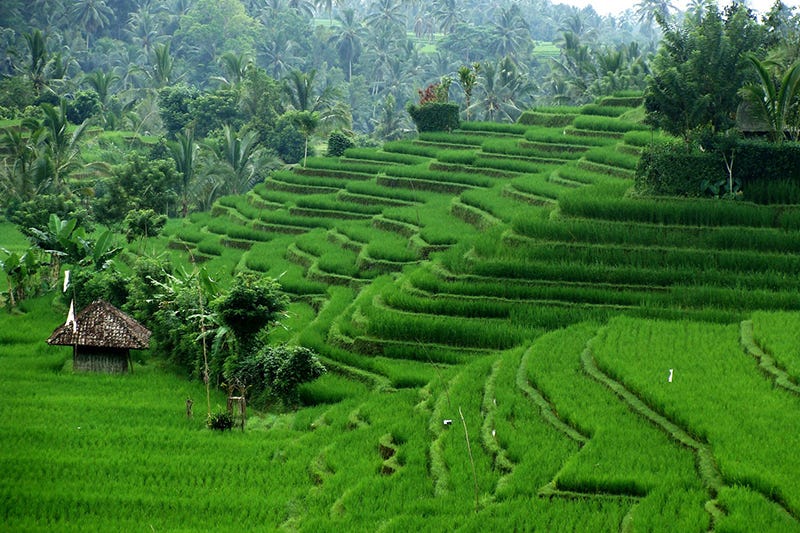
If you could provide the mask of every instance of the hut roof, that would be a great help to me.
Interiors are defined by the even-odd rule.
[[[149,345],[151,332],[135,320],[112,305],[102,300],[96,300],[76,314],[76,329],[74,333],[72,324],[65,324],[57,328],[46,342],[52,345],[68,345],[91,346],[113,348],[146,349]]]

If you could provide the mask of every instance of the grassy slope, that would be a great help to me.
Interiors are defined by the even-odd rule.
[[[670,225],[641,226],[636,201],[623,197],[635,142],[573,127],[491,130],[491,125],[470,124],[450,138],[430,136],[422,143],[392,143],[391,152],[355,150],[334,164],[322,158],[309,161],[309,169],[260,186],[246,197],[221,201],[213,213],[175,222],[144,248],[168,249],[175,262],[188,265],[187,250],[223,279],[235,268],[249,268],[279,276],[294,300],[286,327],[275,339],[306,343],[319,351],[333,372],[302,390],[306,406],[293,413],[251,417],[248,432],[219,435],[202,430],[202,414],[188,421],[182,409],[187,395],[195,399],[195,413],[205,412],[202,386],[148,364],[123,377],[75,375],[69,371],[69,351],[41,343],[65,314],[46,297],[26,304],[24,315],[0,314],[0,421],[2,530],[85,530],[151,526],[155,530],[298,529],[303,530],[522,529],[603,531],[618,530],[797,530],[800,510],[795,462],[779,461],[794,448],[777,423],[793,424],[794,390],[773,391],[750,352],[737,349],[740,319],[753,318],[754,341],[794,377],[798,365],[790,326],[797,320],[793,305],[798,286],[773,263],[791,269],[791,234],[779,230],[749,230],[760,252],[777,254],[768,265],[725,241],[733,231],[725,206],[715,206],[715,230],[680,224],[692,201],[646,205]],[[718,415],[711,410],[722,389],[732,393]],[[726,414],[740,413],[749,432],[741,432]],[[749,216],[746,206],[738,206],[736,228]],[[499,140],[466,145],[476,134]],[[668,368],[676,368],[676,383],[666,383]],[[611,123],[589,119],[583,122],[605,127]]]

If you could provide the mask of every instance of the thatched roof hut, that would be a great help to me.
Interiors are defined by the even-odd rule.
[[[75,318],[75,325],[69,322],[57,328],[48,339],[47,343],[53,345],[67,345],[73,347],[73,370],[78,371],[90,371],[120,373],[127,372],[130,365],[130,349],[146,349],[149,345],[151,332],[131,317],[105,301],[97,300],[78,312]]]

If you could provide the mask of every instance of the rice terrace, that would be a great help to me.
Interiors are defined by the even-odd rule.
[[[730,91],[733,111],[662,74],[691,69],[696,53],[666,65],[679,46],[652,47],[652,68],[621,89],[623,74],[601,76],[570,103],[558,98],[501,116],[479,114],[478,92],[524,64],[505,49],[496,62],[471,62],[418,92],[419,104],[397,105],[390,91],[380,104],[358,99],[383,93],[390,82],[365,78],[367,69],[332,36],[354,21],[351,7],[321,10],[307,32],[296,12],[278,24],[336,49],[330,71],[278,69],[270,41],[254,46],[228,26],[194,36],[189,24],[172,18],[176,40],[145,42],[154,66],[83,74],[97,93],[10,106],[9,99],[25,100],[22,78],[43,95],[59,92],[61,55],[44,53],[23,75],[0,75],[0,531],[357,531],[800,532],[800,58],[790,38],[763,37],[786,45],[794,64],[778,77],[775,63],[742,50],[733,61],[751,77]],[[695,38],[685,49],[698,50],[712,28],[747,36],[756,18],[735,1],[724,13],[711,4],[683,30],[658,20],[666,43]],[[87,17],[71,45],[85,65],[114,54],[112,30]],[[337,106],[311,109],[300,96],[324,96],[319,79],[347,84],[350,127],[324,125]],[[460,30],[475,39],[490,39],[469,25],[424,30],[421,16],[408,41],[442,57]],[[565,34],[531,47],[538,61],[565,61],[584,46]],[[225,31],[258,51],[256,64],[219,48],[204,60],[202,43]],[[195,91],[170,71],[177,57],[213,81],[215,90]],[[233,26],[263,3],[220,0]],[[359,106],[374,109],[375,137],[355,135]],[[23,35],[33,57],[51,38],[36,30]],[[124,25],[129,39],[149,21],[138,8]],[[85,98],[96,100],[91,120],[68,118]],[[133,95],[127,107],[100,90],[114,84]],[[34,8],[13,0],[0,26]],[[669,90],[708,110],[666,103]],[[411,127],[385,130],[399,111]],[[269,107],[282,97],[293,100],[283,109]],[[195,0],[211,13],[217,2]],[[755,103],[773,105],[759,115]]]
[[[795,452],[800,434],[798,346],[798,207],[699,199],[652,199],[629,196],[640,147],[652,137],[634,122],[552,110],[523,115],[519,124],[465,123],[453,133],[432,133],[370,149],[350,149],[340,158],[316,157],[290,171],[277,172],[247,194],[220,198],[211,213],[170,221],[161,236],[127,246],[125,258],[154,249],[177,264],[200,263],[214,277],[242,269],[278,277],[291,302],[282,325],[270,337],[316,349],[328,373],[299,389],[301,407],[288,412],[250,412],[246,431],[208,432],[203,416],[185,417],[184,400],[204,403],[203,381],[189,380],[138,353],[132,373],[121,375],[72,373],[71,350],[43,343],[50,332],[64,321],[66,308],[53,293],[21,302],[18,312],[2,314],[2,496],[5,530],[139,529],[484,530],[488,528],[560,530],[786,531],[800,529],[800,460]],[[25,242],[8,223],[2,239],[10,249]],[[537,125],[548,112],[571,123],[557,128]],[[212,402],[224,406],[224,393],[215,390]]]

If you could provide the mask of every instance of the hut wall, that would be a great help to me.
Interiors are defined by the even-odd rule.
[[[112,373],[124,373],[128,371],[128,359],[129,353],[127,349],[100,348],[96,347],[78,346],[74,353],[73,362],[73,371],[97,372]]]

